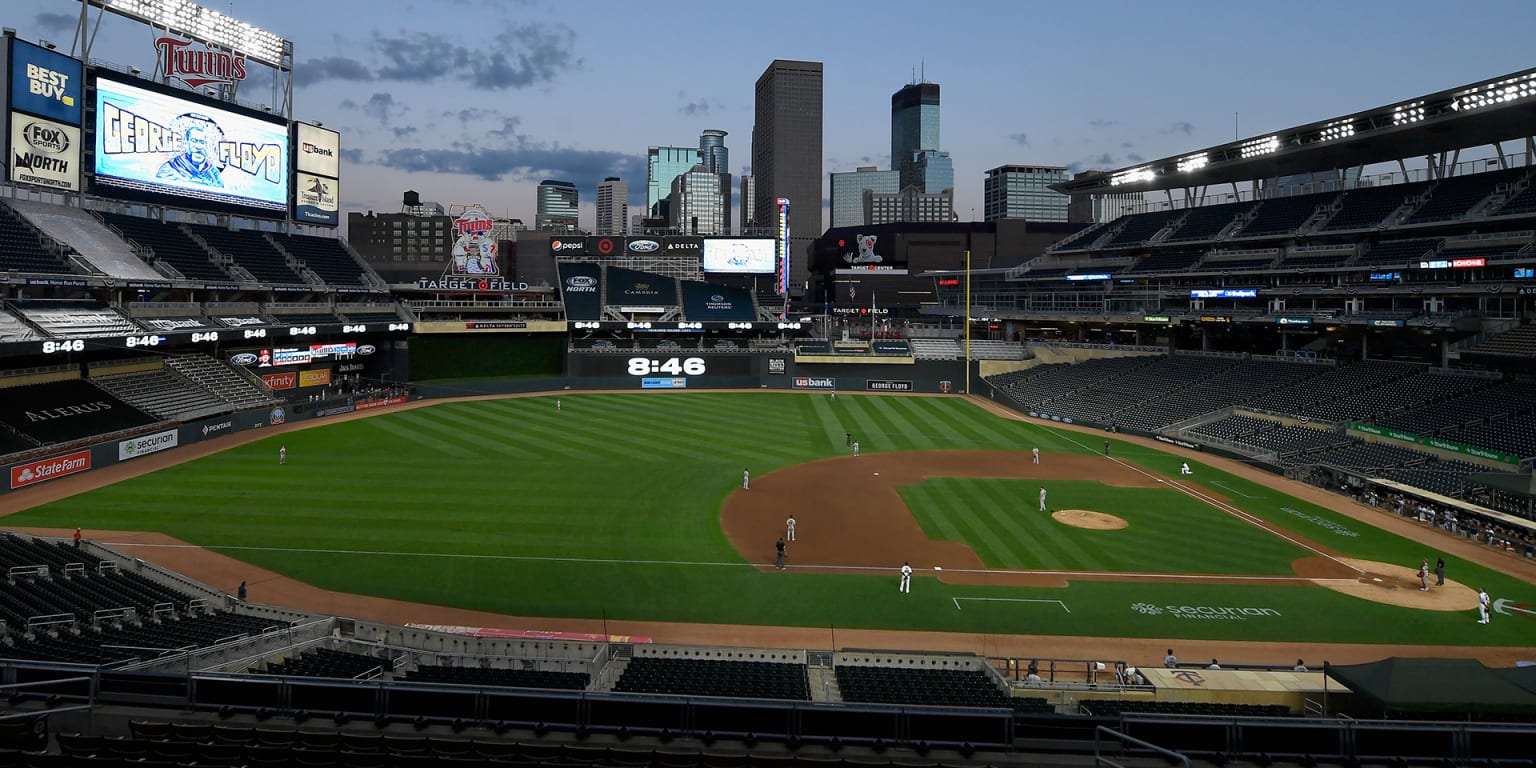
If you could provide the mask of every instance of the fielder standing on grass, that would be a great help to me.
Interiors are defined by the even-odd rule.
[[[281,446],[279,452],[279,461],[280,465],[286,464],[286,446]]]
[[[742,489],[749,489],[750,483],[750,473],[748,469],[744,468],[743,473]]]
[[[899,592],[904,593],[910,593],[911,576],[913,571],[908,561],[904,563],[900,570]]]
[[[1043,487],[1041,487],[1039,493],[1039,511],[1043,513],[1047,511],[1047,490]]]
[[[1490,624],[1490,597],[1484,589],[1479,588],[1479,624]]]

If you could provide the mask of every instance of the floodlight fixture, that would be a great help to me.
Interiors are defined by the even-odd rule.
[[[1482,86],[1461,91],[1455,94],[1452,101],[1451,108],[1458,111],[1468,111],[1530,98],[1536,94],[1536,73],[1530,73],[1520,76],[1512,77]]]
[[[1272,136],[1246,141],[1240,145],[1239,151],[1241,159],[1247,159],[1275,153],[1280,149],[1280,143],[1278,136]]]
[[[1355,135],[1356,130],[1352,119],[1343,119],[1327,123],[1322,131],[1321,138],[1322,141],[1331,141],[1349,138]]]
[[[49,40],[43,39],[39,39],[39,43],[45,48],[49,50],[55,50],[57,46],[54,42]]]
[[[136,66],[129,66],[129,72],[134,76],[139,76],[142,74],[142,70]]]
[[[1179,159],[1176,166],[1178,171],[1182,173],[1189,173],[1205,168],[1209,163],[1208,153],[1202,152],[1194,154]]]
[[[279,36],[248,23],[184,0],[85,0],[91,5],[168,30],[245,56],[275,67],[285,67],[284,55],[289,43]]]
[[[1423,120],[1425,116],[1424,100],[1418,100],[1400,105],[1393,110],[1393,124],[1399,126],[1419,122]]]
[[[1144,167],[1127,171],[1117,174],[1111,178],[1110,183],[1113,186],[1131,183],[1150,181],[1155,177],[1155,173],[1148,167]]]

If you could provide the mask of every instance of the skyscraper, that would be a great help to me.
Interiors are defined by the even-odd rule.
[[[1066,167],[1006,165],[987,170],[984,185],[984,221],[1008,218],[1039,222],[1067,222],[1069,197],[1050,189],[1049,185],[1067,181],[1068,173]]]
[[[830,228],[871,224],[866,215],[865,191],[895,195],[899,190],[899,172],[895,170],[878,170],[875,166],[858,167],[853,173],[842,172],[830,174],[831,217]]]
[[[729,175],[710,172],[701,164],[674,179],[671,186],[669,227],[678,233],[692,235],[720,235],[729,233],[730,212],[729,207]]]
[[[647,215],[653,217],[668,217],[667,203],[673,179],[687,172],[701,162],[700,150],[696,147],[650,146],[647,153]]]
[[[714,173],[729,173],[729,153],[725,143],[726,131],[715,129],[707,129],[700,134],[699,145],[700,161],[707,171]]]
[[[577,231],[579,198],[579,192],[575,184],[567,181],[543,180],[538,184],[535,226],[537,230],[568,233]]]
[[[609,176],[597,186],[595,235],[625,235],[629,218],[628,209],[628,185],[617,177]]]
[[[777,198],[786,198],[790,201],[791,259],[790,285],[798,288],[807,279],[809,246],[822,233],[823,63],[775,59],[755,83],[755,107],[751,164],[754,177],[753,219],[761,226],[777,220]]]
[[[739,197],[741,208],[741,234],[745,235],[750,234],[759,226],[755,216],[754,202],[755,198],[755,177],[751,174],[744,174],[740,178],[740,192]]]
[[[902,189],[916,184],[926,192],[938,192],[953,187],[952,166],[949,187],[935,187],[914,176],[915,154],[925,150],[940,150],[940,85],[924,82],[906,85],[891,96],[891,167],[900,172]]]

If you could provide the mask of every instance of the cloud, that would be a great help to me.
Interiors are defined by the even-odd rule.
[[[614,175],[629,179],[643,179],[646,172],[645,156],[602,150],[589,150],[527,144],[503,148],[484,148],[461,146],[445,149],[415,147],[383,150],[378,154],[378,164],[407,172],[428,172],[471,175],[487,181],[517,180],[528,181],[556,178],[572,181],[581,189],[592,189],[606,176]]]
[[[459,121],[463,127],[468,128],[469,123],[488,118],[499,116],[499,111],[492,109],[483,109],[476,106],[455,111],[446,111],[441,114],[445,117],[451,117]]]
[[[340,154],[343,161],[350,164],[362,164],[365,162],[363,154],[360,149],[352,148],[343,148]]]
[[[356,82],[373,80],[373,74],[365,64],[356,59],[339,56],[326,57],[311,59],[296,67],[294,73],[295,85],[301,87],[327,80],[351,81]]]
[[[40,32],[51,34],[61,34],[68,31],[75,27],[79,19],[77,15],[47,12],[35,14],[34,22],[39,28]]]
[[[1017,132],[1009,135],[1010,140],[1019,145],[1026,147],[1030,146],[1028,135],[1026,132]]]
[[[712,110],[712,104],[706,99],[700,99],[696,101],[686,103],[678,108],[680,113],[690,117],[696,117],[709,115]]]
[[[1186,121],[1178,121],[1171,124],[1169,127],[1161,132],[1165,134],[1181,133],[1187,136],[1192,135],[1196,127]]]
[[[413,126],[401,126],[392,129],[394,134],[397,139],[402,139],[407,137],[416,133],[417,128]]]
[[[503,117],[501,127],[487,131],[488,135],[495,136],[504,140],[511,140],[516,139],[518,135],[516,131],[521,119],[515,116]]]
[[[1096,129],[1100,129],[1118,126],[1122,123],[1118,120],[1102,119],[1096,119],[1089,122],[1089,126]]]
[[[346,99],[339,103],[340,108],[357,110],[368,116],[373,118],[381,124],[388,125],[392,119],[409,111],[409,107],[402,103],[396,102],[392,94],[385,92],[376,92],[370,96],[366,102],[360,104],[351,99]]]
[[[1122,142],[1121,147],[1123,149],[1131,149],[1135,146],[1129,142]]]
[[[373,72],[377,79],[404,82],[431,82],[441,79],[467,78],[472,85],[485,90],[517,89],[553,81],[561,72],[581,66],[574,52],[575,31],[566,26],[532,22],[510,26],[499,36],[499,40],[512,42],[493,49],[471,48],[459,44],[456,37],[419,31],[390,38],[375,32],[369,46],[386,62]]]
[[[1144,161],[1144,157],[1142,155],[1135,153],[1129,153],[1127,156],[1127,160],[1133,163],[1139,163]]]

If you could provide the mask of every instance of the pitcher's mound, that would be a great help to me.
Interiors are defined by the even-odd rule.
[[[1069,509],[1052,512],[1052,518],[1058,522],[1075,527],[1093,530],[1116,530],[1128,527],[1128,522],[1116,516],[1094,511]]]

